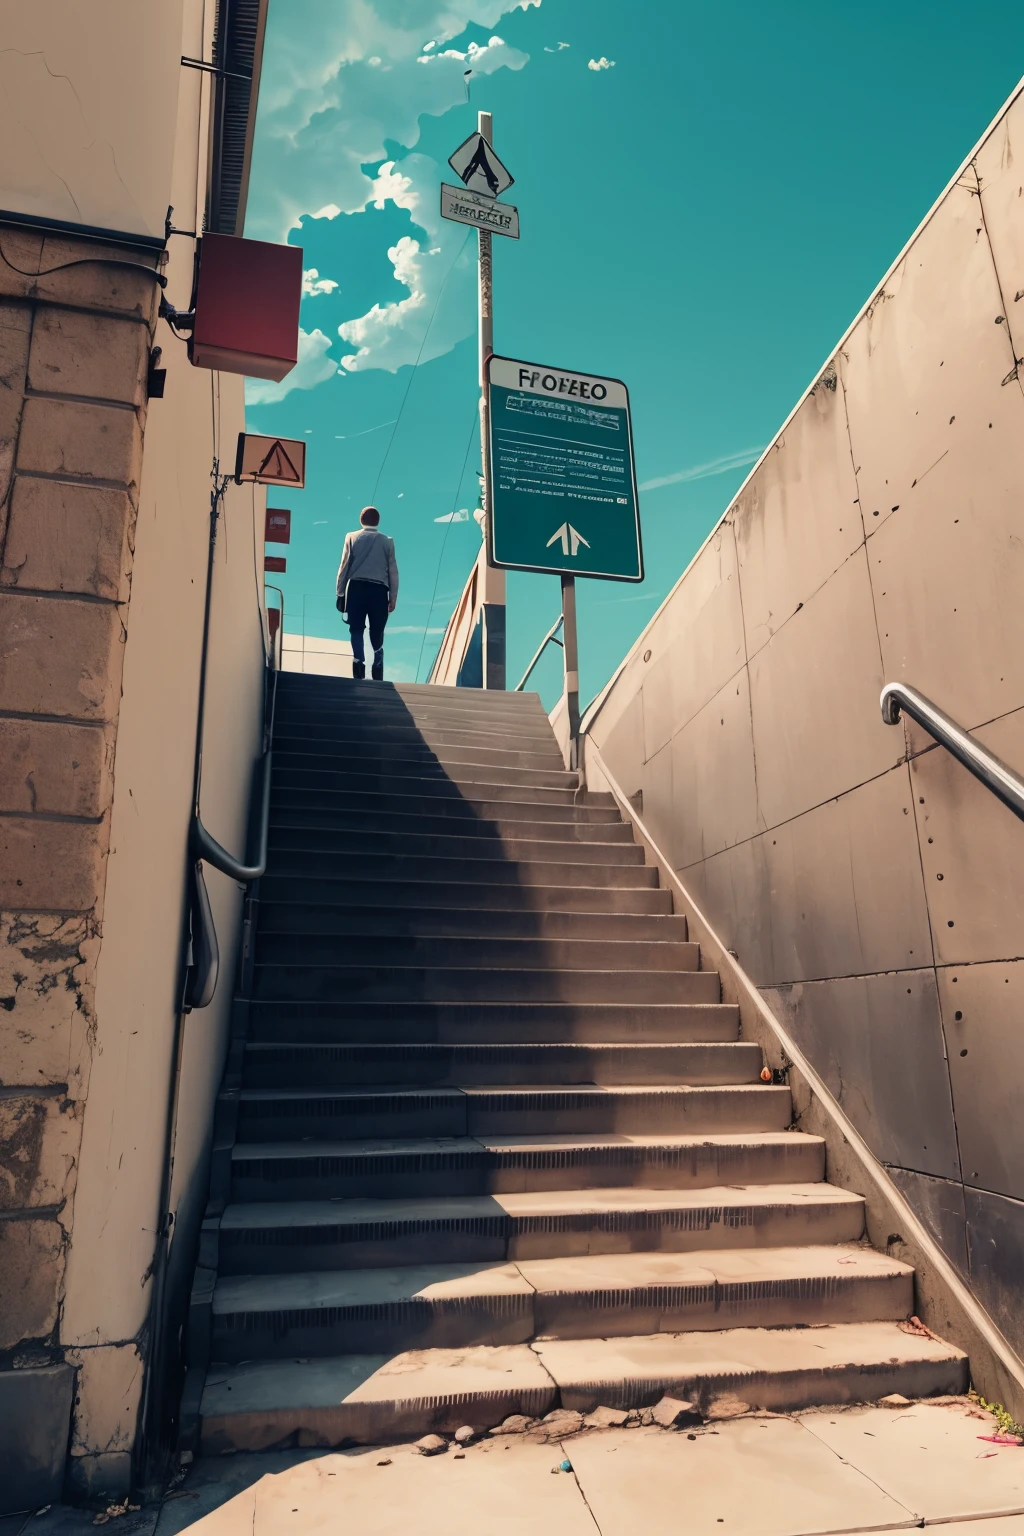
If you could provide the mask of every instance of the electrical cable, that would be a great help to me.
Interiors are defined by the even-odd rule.
[[[252,518],[253,540],[253,568],[260,633],[265,666],[269,665],[270,658],[267,643],[267,636],[263,618],[264,604],[262,597],[257,555],[257,544],[255,494],[256,482],[252,481]]]
[[[401,403],[374,485],[371,502],[375,502],[379,484],[397,433],[398,428],[411,388],[412,383],[420,362],[442,296],[448,281],[463,252],[472,230],[468,230],[443,280],[434,303]]]
[[[451,516],[446,524],[435,576],[430,607],[425,621],[417,664],[415,679],[418,683],[420,669],[422,662],[426,636],[436,599],[436,594],[448,535],[455,516]],[[475,434],[479,429],[479,404],[475,403],[471,430],[460,474],[453,499],[452,514],[456,510]]]
[[[153,278],[162,288],[166,288],[167,282],[166,275],[142,263],[109,257],[80,258],[34,272],[21,268],[10,260],[0,242],[0,257],[9,269],[29,278],[36,278],[83,265],[98,264],[142,272]]]

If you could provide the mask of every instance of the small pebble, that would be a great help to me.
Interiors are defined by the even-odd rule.
[[[572,1471],[572,1467],[570,1462],[568,1459],[564,1459],[560,1464],[560,1470],[567,1473]]]
[[[392,1464],[391,1458],[387,1458],[380,1460],[375,1464],[378,1466],[387,1466]]]

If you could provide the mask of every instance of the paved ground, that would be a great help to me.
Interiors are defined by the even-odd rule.
[[[1024,1536],[1024,1447],[1000,1447],[978,1437],[994,1432],[990,1421],[961,1401],[917,1404],[902,1409],[858,1408],[785,1416],[752,1415],[686,1432],[649,1428],[592,1431],[552,1444],[507,1435],[429,1459],[407,1446],[339,1453],[300,1451],[203,1459],[163,1505],[108,1521],[111,1536],[328,1536],[632,1536],[639,1530],[646,1536],[813,1536],[947,1526],[950,1536]],[[56,1508],[36,1517],[0,1521],[0,1536],[82,1536],[93,1529],[91,1514]],[[552,1472],[565,1458],[573,1470]]]

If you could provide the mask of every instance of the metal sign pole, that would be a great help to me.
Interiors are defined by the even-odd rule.
[[[478,231],[478,300],[481,449],[483,472],[482,506],[486,517],[490,517],[493,502],[489,467],[489,413],[487,379],[488,360],[493,353],[493,293],[492,238],[490,230],[480,227]],[[488,564],[485,547],[482,557],[483,592],[482,596],[483,688],[505,690],[505,606],[506,596],[505,573]],[[480,111],[478,115],[478,131],[487,144],[492,144],[493,122],[491,113]]]
[[[569,744],[570,755],[569,766],[572,771],[579,767],[578,755],[580,720],[575,576],[564,572],[560,576],[562,599],[564,662],[564,683],[567,700],[570,739]]]

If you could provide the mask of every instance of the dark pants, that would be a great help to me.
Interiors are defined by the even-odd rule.
[[[358,662],[365,662],[364,641],[364,626],[369,622],[370,641],[376,662],[382,661],[383,655],[384,631],[389,615],[389,598],[388,589],[380,583],[361,580],[351,580],[347,589],[347,621],[350,632],[354,659]]]

